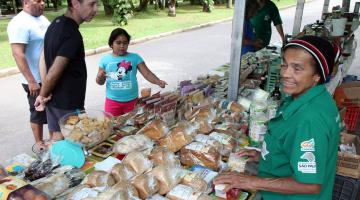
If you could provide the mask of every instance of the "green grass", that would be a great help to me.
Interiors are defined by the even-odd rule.
[[[215,6],[213,13],[204,13],[201,6],[193,6],[186,4],[180,4],[176,10],[177,16],[175,17],[167,17],[167,9],[161,10],[154,10],[152,5],[148,5],[148,11],[144,12],[137,12],[129,21],[129,25],[122,27],[127,30],[132,37],[132,39],[135,39],[157,34],[176,30],[213,21],[228,18],[233,16],[233,9],[228,9],[224,6]],[[79,27],[84,39],[85,49],[90,49],[106,45],[110,32],[118,26],[113,25],[110,17],[105,16],[101,6],[99,6],[99,14],[89,23],[84,23]],[[8,19],[0,20],[0,69],[15,66],[15,63],[11,55],[11,52],[6,32],[6,28],[9,21]],[[51,11],[46,11],[45,15],[50,21],[65,12],[65,7],[57,12]],[[279,7],[279,8],[295,4],[296,0],[282,0],[278,1],[274,1]]]

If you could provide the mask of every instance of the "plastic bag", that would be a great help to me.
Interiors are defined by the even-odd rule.
[[[129,165],[125,163],[119,163],[114,166],[111,171],[111,175],[112,175],[116,182],[116,183],[125,181],[129,180],[136,175],[136,173],[133,168]]]
[[[199,127],[198,125],[194,125],[187,122],[179,122],[170,132],[170,134],[163,138],[159,140],[159,146],[166,147],[167,147],[170,151],[175,152],[179,151],[182,147],[192,142],[196,134]]]
[[[230,170],[232,171],[243,172],[245,171],[245,167],[248,160],[248,158],[246,157],[242,157],[238,155],[235,153],[231,153],[228,160],[228,165]]]
[[[150,173],[145,173],[147,174],[142,174],[136,177],[132,180],[132,184],[137,190],[141,199],[145,199],[155,194],[159,189],[159,185],[157,180],[154,175],[153,175]]]
[[[218,170],[219,168],[219,164],[221,160],[221,156],[220,154],[215,148],[199,142],[194,142],[182,148],[180,152],[180,160],[183,165],[188,166],[192,166],[196,164],[197,164],[210,168],[214,170]]]
[[[179,167],[169,166],[163,165],[161,165],[156,167],[151,171],[151,175],[152,173],[158,181],[159,185],[159,189],[158,193],[162,195],[166,194],[167,193],[180,182],[183,175],[184,174],[182,169]]]
[[[115,144],[113,148],[114,152],[116,153],[123,154],[127,154],[134,151],[141,151],[152,147],[154,144],[152,140],[146,136],[141,134],[137,135],[134,135],[126,136],[122,138],[117,142]]]
[[[132,167],[132,168],[137,174],[141,174],[149,170],[153,167],[153,163],[141,152],[133,152],[129,154],[128,154],[123,161],[124,164],[127,164]]]
[[[90,187],[98,187],[107,188],[113,186],[115,183],[115,181],[113,177],[108,173],[104,171],[95,171],[97,170],[93,171],[89,174],[87,176],[85,180],[86,185],[87,185]]]
[[[163,137],[167,135],[169,131],[169,129],[160,119],[156,119],[146,125],[142,130],[143,134],[147,136],[151,139],[156,141]]]
[[[218,141],[224,145],[224,149],[223,155],[228,155],[232,152],[233,152],[236,146],[237,146],[237,142],[232,136],[222,133],[212,132],[209,136],[214,139]]]
[[[174,153],[165,147],[160,147],[158,146],[153,149],[148,157],[156,166],[161,165],[165,165],[180,166],[180,160],[176,157]]]
[[[170,192],[165,196],[171,200],[211,200],[211,197],[205,194],[200,193],[202,192],[197,192],[192,188],[188,186],[180,184],[179,184],[170,191]]]

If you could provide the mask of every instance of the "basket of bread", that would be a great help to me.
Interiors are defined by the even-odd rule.
[[[82,145],[86,148],[90,148],[100,143],[108,138],[111,134],[113,126],[112,121],[112,115],[103,111],[97,110],[81,110],[83,111],[78,111],[70,113],[62,117],[59,121],[59,125],[62,133],[65,138],[66,139],[71,141]]]

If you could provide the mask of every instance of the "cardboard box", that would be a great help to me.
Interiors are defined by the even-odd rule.
[[[334,98],[339,109],[340,109],[352,104],[353,105],[360,105],[360,81],[351,81],[353,82],[349,82],[341,84],[339,87],[337,87],[334,93]]]
[[[344,133],[342,133],[341,139],[341,143],[344,144],[354,144],[356,148],[357,155],[351,154],[350,153],[338,152],[338,156],[336,173],[339,175],[350,177],[357,179],[360,178],[360,137],[355,135]]]

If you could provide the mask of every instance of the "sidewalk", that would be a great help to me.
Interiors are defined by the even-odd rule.
[[[195,30],[206,27],[216,24],[232,20],[232,18],[227,18],[225,19],[219,20],[191,27],[187,28],[159,34],[146,37],[133,40],[130,43],[130,45],[138,44],[141,43],[160,38],[168,36],[179,33]],[[85,51],[85,56],[90,56],[96,54],[102,53],[108,51],[112,49],[108,46],[103,46],[93,49],[89,49]],[[20,72],[17,66],[14,67],[7,68],[3,69],[0,69],[0,78],[16,74]]]

